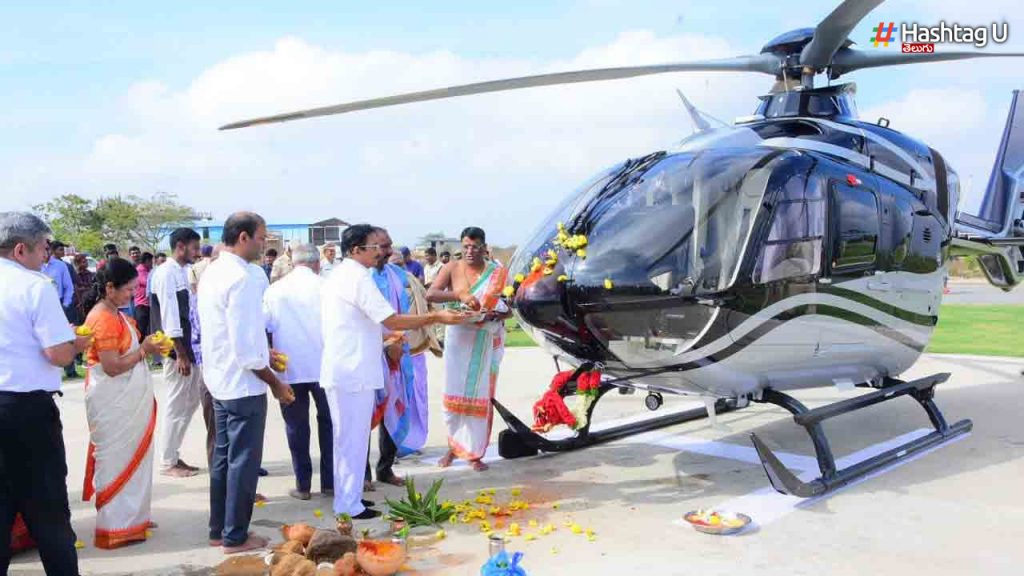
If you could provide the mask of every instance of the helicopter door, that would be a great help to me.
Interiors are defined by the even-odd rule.
[[[821,330],[820,356],[841,357],[848,355],[852,357],[862,356],[863,348],[873,331],[864,324],[863,317],[852,311],[861,302],[883,299],[892,291],[887,274],[876,274],[879,270],[879,243],[881,230],[880,203],[877,191],[868,178],[860,179],[852,175],[844,181],[832,180],[829,185],[829,211],[828,272],[830,279],[821,291],[832,296],[827,306],[820,306],[818,312],[827,326]]]

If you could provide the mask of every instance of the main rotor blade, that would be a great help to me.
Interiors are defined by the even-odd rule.
[[[830,74],[832,78],[860,69],[900,65],[983,58],[1006,57],[1024,57],[1024,52],[1001,53],[966,51],[957,51],[930,53],[872,52],[845,49],[838,52],[833,59]]]
[[[770,54],[759,54],[720,59],[657,65],[596,69],[546,74],[476,83],[359,101],[287,113],[232,123],[219,128],[224,130],[351,112],[361,110],[477,94],[544,86],[629,78],[641,76],[684,71],[728,71],[757,72],[776,75],[781,65],[780,57]]]
[[[846,0],[817,25],[812,39],[802,50],[800,60],[802,66],[811,67],[817,72],[828,66],[834,56],[847,40],[850,33],[857,24],[872,10],[885,0]]]

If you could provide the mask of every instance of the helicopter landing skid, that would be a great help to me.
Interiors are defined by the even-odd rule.
[[[570,437],[555,440],[546,438],[534,431],[520,420],[496,399],[492,399],[492,403],[509,428],[499,433],[499,456],[510,459],[535,455],[539,452],[566,452],[685,422],[696,420],[708,417],[707,408],[698,408],[687,410],[595,431],[590,430],[594,408],[604,395],[619,386],[602,383],[598,389],[598,395],[587,411],[587,424]],[[737,409],[735,401],[721,399],[716,402],[715,412],[719,414]]]
[[[810,410],[792,396],[770,389],[764,390],[760,399],[754,397],[754,401],[780,406],[793,414],[795,422],[805,427],[812,440],[821,474],[819,478],[806,482],[802,481],[786,468],[768,446],[752,432],[751,439],[774,489],[781,493],[806,498],[820,495],[863,477],[885,466],[938,445],[952,438],[969,432],[974,424],[967,418],[948,426],[943,415],[933,400],[935,386],[949,379],[950,373],[941,373],[908,382],[888,378],[881,388],[867,394]],[[821,421],[906,395],[912,396],[926,412],[934,428],[930,433],[838,471],[826,436],[821,426]]]

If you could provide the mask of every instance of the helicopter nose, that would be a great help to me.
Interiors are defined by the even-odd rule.
[[[516,295],[515,306],[522,319],[531,326],[542,330],[559,333],[558,327],[564,327],[567,319],[565,286],[552,275],[538,277],[534,282],[523,285]]]
[[[641,367],[661,364],[715,336],[715,330],[708,331],[716,323],[718,307],[715,303],[657,294],[631,287],[624,281],[621,291],[618,283],[589,285],[583,283],[559,281],[556,274],[550,274],[520,287],[515,299],[515,307],[522,323],[542,332],[544,340],[578,359],[605,362],[621,362],[628,366]]]

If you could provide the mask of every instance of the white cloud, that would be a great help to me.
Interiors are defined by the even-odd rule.
[[[661,37],[647,31],[625,32],[608,45],[592,47],[567,60],[543,62],[490,58],[467,58],[443,51],[420,54],[379,51],[355,53],[325,50],[298,38],[283,38],[269,50],[237,55],[211,66],[180,91],[157,81],[139,82],[122,99],[124,130],[100,136],[79,166],[84,181],[102,192],[170,190],[198,209],[222,215],[239,208],[257,209],[273,221],[305,221],[333,215],[349,220],[370,220],[392,227],[402,242],[434,229],[452,231],[472,223],[486,227],[499,244],[520,241],[559,199],[592,173],[621,158],[663,148],[690,132],[689,122],[673,90],[681,87],[700,107],[723,118],[750,112],[754,96],[770,84],[769,77],[730,75],[676,75],[484,95],[222,133],[215,128],[231,120],[375,96],[497,78],[583,68],[630,65],[727,56],[734,52],[724,39],[699,35]]]
[[[646,31],[629,31],[605,45],[588,47],[571,58],[543,61],[465,56],[442,50],[417,54],[388,51],[351,52],[324,49],[297,37],[282,38],[267,49],[236,55],[212,64],[183,87],[156,80],[139,81],[118,100],[116,117],[96,125],[113,126],[76,157],[46,157],[0,174],[5,204],[28,204],[69,191],[89,195],[170,191],[195,208],[221,217],[236,209],[256,209],[273,222],[310,221],[333,215],[351,221],[373,221],[390,227],[398,242],[410,242],[419,234],[440,229],[451,233],[468,224],[484,226],[499,245],[521,241],[559,200],[594,172],[620,159],[668,147],[692,129],[674,90],[680,87],[700,109],[725,120],[751,112],[772,79],[758,74],[679,74],[466,97],[228,132],[217,132],[217,126],[239,119],[402,92],[514,76],[595,67],[633,65],[730,56],[742,51],[720,37],[692,34],[665,36]],[[865,111],[865,119],[888,116],[896,129],[915,135],[944,152],[962,173],[984,180],[1006,107],[984,99],[967,72],[962,78],[942,82],[942,90],[918,90]]]

